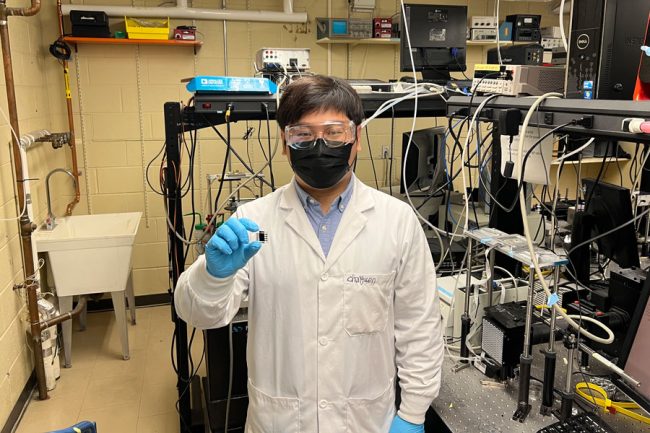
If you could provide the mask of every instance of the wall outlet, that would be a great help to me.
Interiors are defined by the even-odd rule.
[[[388,146],[383,146],[382,151],[382,159],[388,159],[390,158],[390,154]]]

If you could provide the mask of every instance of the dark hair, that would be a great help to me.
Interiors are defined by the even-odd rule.
[[[356,125],[360,125],[364,118],[364,113],[361,101],[355,90],[345,81],[339,78],[320,75],[301,77],[287,86],[281,98],[279,107],[276,114],[276,119],[281,129],[296,123],[304,116],[311,113],[331,110],[345,113]]]

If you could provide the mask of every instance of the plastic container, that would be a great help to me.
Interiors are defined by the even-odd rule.
[[[160,19],[154,18],[137,18],[125,17],[126,31],[129,39],[163,40],[169,39],[170,25],[169,18]]]

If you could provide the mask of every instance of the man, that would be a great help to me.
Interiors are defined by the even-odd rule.
[[[295,175],[291,183],[264,197],[242,206],[216,233],[206,245],[206,253],[181,275],[174,295],[177,313],[192,326],[205,329],[227,326],[247,297],[249,328],[248,341],[249,405],[246,433],[393,433],[422,432],[425,413],[439,391],[443,346],[434,266],[424,233],[411,207],[394,198],[362,184],[351,171],[360,147],[362,104],[356,92],[343,80],[322,76],[301,78],[286,88],[277,113],[284,149]],[[249,242],[249,233],[262,229],[268,234],[269,243]],[[395,413],[396,372],[401,392],[400,410]]]

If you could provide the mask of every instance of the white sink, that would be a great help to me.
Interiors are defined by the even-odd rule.
[[[60,217],[56,219],[56,227],[49,232],[44,226],[39,227],[33,234],[34,243],[38,252],[47,252],[49,261],[58,296],[67,296],[107,292],[124,291],[131,267],[132,248],[142,214],[137,212]]]

